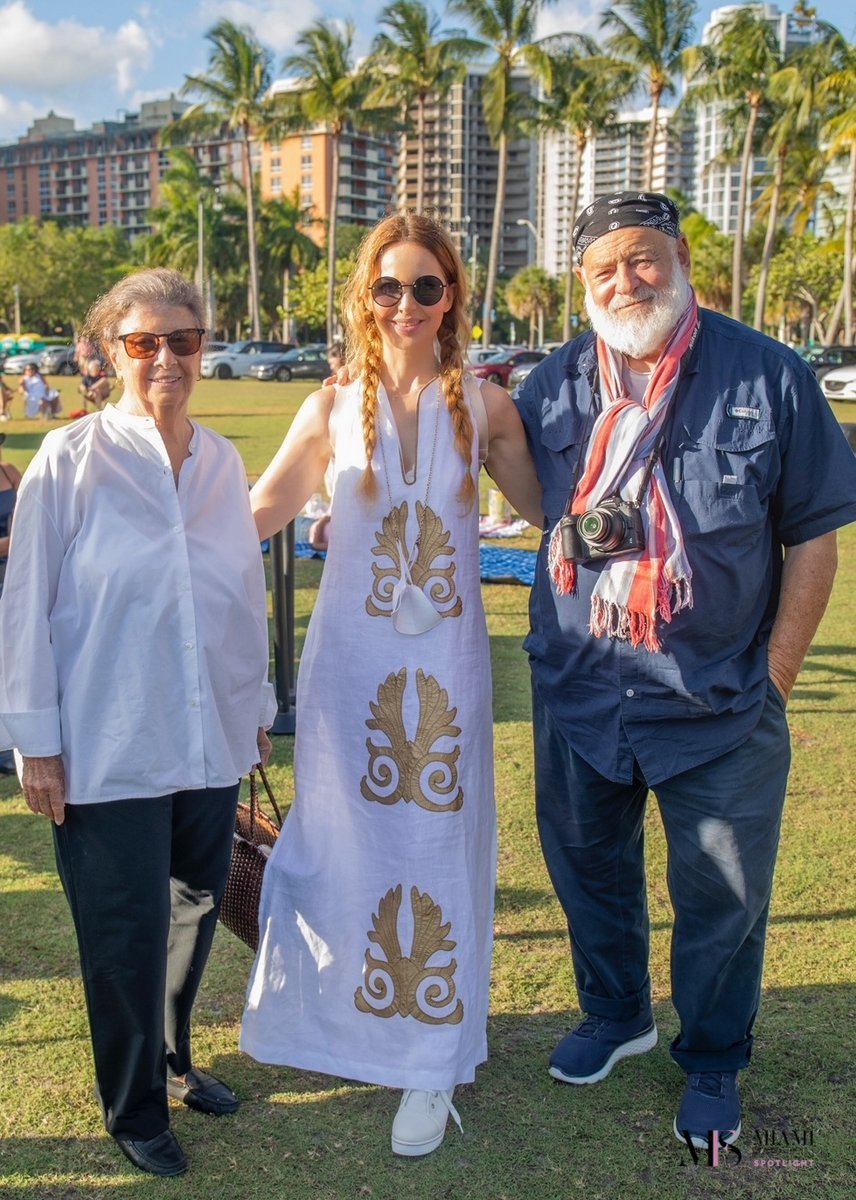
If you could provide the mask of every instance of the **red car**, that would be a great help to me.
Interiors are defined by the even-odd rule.
[[[472,372],[475,376],[507,387],[510,372],[522,364],[536,364],[548,356],[544,351],[521,349],[515,350],[503,351],[488,359],[478,366],[472,368]]]

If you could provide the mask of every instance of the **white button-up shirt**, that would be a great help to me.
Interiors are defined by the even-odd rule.
[[[268,675],[267,607],[263,567],[243,465],[231,443],[197,424],[176,486],[166,449],[152,419],[107,408],[46,435],[20,486],[0,613],[0,746],[16,746],[25,757],[63,754],[68,804],[165,795],[177,790],[230,786],[257,761],[257,729],[270,724],[277,709]]]

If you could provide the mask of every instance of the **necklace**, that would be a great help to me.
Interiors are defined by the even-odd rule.
[[[418,556],[420,539],[417,534],[410,556],[406,554],[401,535],[398,540],[399,561],[401,570],[398,582],[394,585],[392,595],[392,624],[397,632],[409,635],[417,635],[428,631],[441,621],[442,617],[420,587],[413,582],[410,569]],[[423,503],[423,509],[428,506],[439,427],[440,406],[439,397],[435,404],[435,421]],[[386,489],[391,513],[395,508],[391,488],[382,422],[378,420],[378,441],[380,448]],[[417,414],[417,453],[419,440],[418,419]],[[416,478],[416,463],[415,459],[413,483]],[[405,482],[410,483],[405,474]]]

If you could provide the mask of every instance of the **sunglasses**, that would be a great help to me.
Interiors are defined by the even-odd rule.
[[[393,307],[399,303],[406,288],[410,288],[416,302],[423,306],[430,307],[440,302],[446,289],[449,285],[433,274],[418,277],[412,284],[405,284],[392,277],[380,277],[372,283],[370,290],[374,302],[382,307]]]
[[[135,332],[119,335],[117,339],[122,342],[129,357],[136,359],[150,359],[157,355],[161,342],[165,340],[172,354],[181,357],[192,355],[199,351],[206,330],[202,328],[187,328],[173,331],[166,334],[158,334],[147,332]]]

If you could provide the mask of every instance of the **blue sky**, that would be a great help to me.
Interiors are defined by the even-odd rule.
[[[204,34],[221,16],[252,27],[275,54],[276,67],[293,46],[296,35],[317,18],[353,18],[358,13],[358,52],[366,51],[376,30],[376,17],[388,0],[208,0],[149,0],[118,4],[109,0],[0,0],[0,142],[13,141],[26,132],[33,119],[52,111],[74,118],[81,129],[95,120],[138,109],[141,100],[166,96],[180,87],[186,74],[204,71],[209,57]],[[544,9],[539,32],[543,35],[570,29],[598,33],[599,15],[609,0],[558,0]],[[853,38],[856,27],[852,0],[815,0],[819,15]],[[716,3],[700,0],[699,31]],[[441,14],[444,8],[442,0],[429,0],[429,7]],[[779,0],[781,9],[792,7],[788,0]]]

